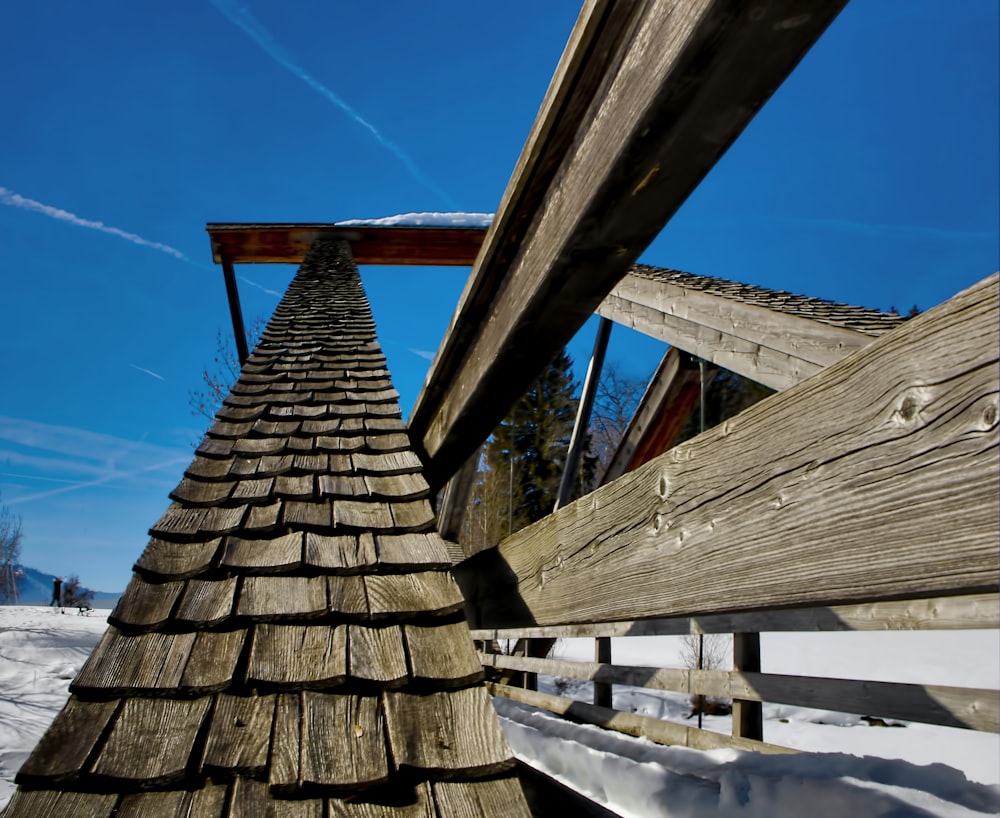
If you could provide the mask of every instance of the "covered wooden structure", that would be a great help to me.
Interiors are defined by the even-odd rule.
[[[142,815],[465,816],[526,814],[527,806],[481,680],[485,665],[492,692],[663,743],[781,752],[760,731],[760,701],[855,711],[995,732],[1000,730],[997,691],[779,676],[760,672],[759,631],[998,627],[998,283],[995,275],[913,320],[636,264],[636,259],[839,11],[843,0],[780,0],[764,5],[708,1],[629,3],[587,1],[490,230],[485,234],[416,234],[391,250],[393,260],[475,256],[472,274],[408,425],[404,427],[350,257],[380,259],[378,230],[349,235],[330,225],[212,225],[213,252],[232,278],[232,263],[304,257],[304,264],[159,523],[104,639],[73,684],[73,698],[19,774],[20,790],[4,814]],[[671,346],[605,486],[487,550],[471,556],[436,535],[429,498],[447,487],[441,530],[454,532],[470,477],[469,459],[538,372],[594,312],[661,338]],[[736,708],[732,737],[620,712],[497,682],[503,670],[732,697]],[[668,451],[671,425],[692,405],[684,353],[714,362],[778,390],[776,395],[693,440]],[[692,633],[736,633],[733,672],[614,666],[606,640],[611,636]],[[583,635],[598,640],[598,662],[586,664],[493,653],[494,639],[546,639]],[[462,611],[482,649],[476,657]]]

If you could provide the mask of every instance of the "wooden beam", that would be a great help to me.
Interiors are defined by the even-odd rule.
[[[584,10],[549,92],[426,384],[409,423],[427,456],[426,476],[433,486],[442,484],[477,447],[557,351],[566,344],[700,182],[842,8],[845,0],[776,0],[765,5],[736,4],[722,0],[693,0],[689,2],[591,3]]]
[[[1000,490],[996,460],[998,376],[997,275],[992,276],[797,386],[777,394],[508,538],[497,550],[493,566],[487,567],[488,552],[479,555],[480,582],[473,594],[474,627],[516,627],[720,613],[995,591],[1000,577],[996,544],[1000,536]]]
[[[541,627],[481,629],[471,631],[473,639],[487,642],[523,638],[579,638],[678,635],[705,633],[874,631],[1000,629],[1000,595],[992,593],[905,600],[895,600],[816,608],[796,608],[687,617],[659,618]]]
[[[615,684],[745,701],[757,705],[765,701],[834,711],[871,714],[877,716],[995,733],[1000,732],[1000,697],[997,690],[860,680],[746,672],[627,666],[617,666],[599,661],[595,663],[480,654],[484,667],[535,673],[608,685]]]
[[[668,276],[656,277],[631,273],[616,286],[597,310],[599,314],[774,389],[787,388],[867,345],[884,330],[874,331],[870,321],[861,329],[851,327],[848,322],[833,323],[783,309],[779,298],[775,298],[774,307],[671,282]],[[899,317],[886,314],[885,329],[892,329],[900,321]],[[835,314],[838,305],[828,305]],[[848,312],[859,308],[842,307]],[[696,281],[701,277],[687,276]]]
[[[209,223],[206,228],[211,240],[213,260],[219,264],[225,256],[232,263],[270,263],[301,264],[306,252],[317,239],[339,239],[349,241],[354,259],[358,265],[404,265],[471,266],[475,260],[487,232],[485,228],[469,227],[407,226],[339,226],[335,224],[231,224]]]
[[[598,725],[606,729],[649,740],[662,745],[683,746],[706,750],[713,749],[734,748],[772,754],[788,754],[797,752],[793,749],[747,739],[737,738],[668,721],[597,706],[588,703],[500,684],[487,682],[486,686],[491,694],[522,702],[563,716],[573,721]]]
[[[690,357],[672,346],[667,351],[652,378],[601,480],[602,485],[616,479],[669,449],[673,444],[699,399],[699,371]]]

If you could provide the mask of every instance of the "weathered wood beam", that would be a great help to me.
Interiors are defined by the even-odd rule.
[[[672,346],[667,351],[652,378],[601,480],[602,485],[619,477],[667,450],[672,446],[699,399],[699,370],[689,356]]]
[[[844,6],[844,0],[776,0],[765,5],[736,4],[725,0],[692,0],[684,3],[663,1],[643,3],[592,2],[585,7],[459,305],[409,423],[425,452],[430,484],[441,485],[477,447],[557,351],[568,342]]]
[[[606,729],[649,740],[664,745],[677,745],[706,750],[711,749],[734,748],[772,754],[787,754],[797,752],[792,749],[762,742],[733,737],[659,719],[615,710],[583,702],[505,685],[487,682],[486,686],[492,695],[500,696],[525,703],[563,716],[574,721],[598,725]]]
[[[993,275],[797,386],[777,394],[508,538],[496,551],[477,555],[479,580],[470,601],[477,628],[551,625],[825,605],[995,591],[1000,577],[1000,490],[996,457],[998,378],[998,275]]]
[[[480,641],[507,640],[522,638],[577,638],[679,635],[705,633],[875,631],[1000,629],[1000,594],[992,593],[905,600],[895,600],[816,608],[797,608],[688,617],[656,618],[611,622],[539,627],[480,629],[471,631],[473,638]]]
[[[486,235],[486,228],[472,227],[354,225],[320,224],[232,224],[210,223],[205,227],[210,237],[213,259],[218,264],[226,257],[233,263],[271,263],[300,264],[308,250],[317,239],[338,239],[350,242],[354,261],[360,265],[403,265],[472,266]]]
[[[869,713],[881,717],[1000,733],[1000,697],[996,690],[942,686],[748,672],[624,666],[609,664],[480,654],[484,667],[522,671],[611,685],[615,684],[754,702],[770,702],[855,713]]]

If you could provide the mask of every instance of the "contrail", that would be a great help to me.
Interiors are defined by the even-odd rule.
[[[343,99],[302,68],[290,54],[274,40],[269,31],[254,16],[250,10],[230,0],[209,0],[213,6],[231,22],[240,28],[249,36],[273,59],[345,113],[372,135],[376,141],[395,156],[406,168],[414,179],[442,198],[452,209],[458,209],[457,205],[447,193],[428,178],[402,148],[383,135],[379,129],[365,119]]]
[[[163,376],[153,371],[143,367],[130,363],[129,366],[152,377],[162,381],[166,380]]]
[[[186,458],[176,459],[126,472],[109,474],[93,480],[76,483],[62,487],[23,496],[4,501],[6,505],[13,505],[32,501],[105,484],[118,479],[129,479],[150,472],[170,467],[180,463],[186,463],[190,461]]]
[[[237,276],[237,278],[245,283],[262,291],[267,294],[281,298],[282,293],[265,287],[252,280],[241,275]]]
[[[27,211],[40,213],[51,218],[89,229],[97,230],[126,240],[134,244],[158,250],[186,262],[199,266],[180,251],[168,245],[147,240],[135,234],[107,225],[102,222],[85,219],[67,211],[26,198],[0,185],[0,203]]]

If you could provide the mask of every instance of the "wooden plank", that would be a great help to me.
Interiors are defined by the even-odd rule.
[[[230,775],[234,774],[257,775],[264,772],[268,759],[275,702],[275,695],[247,696],[218,695],[216,700],[207,739],[202,765],[210,776],[215,771]]]
[[[300,778],[304,786],[346,787],[369,786],[388,780],[389,768],[384,722],[378,697],[307,692],[303,694],[303,706]]]
[[[224,818],[324,818],[324,802],[322,798],[278,798],[271,792],[267,782],[248,778],[238,777],[233,782],[229,811],[225,813]]]
[[[630,636],[681,635],[702,633],[769,632],[801,632],[994,629],[1000,627],[1000,595],[989,593],[913,600],[897,600],[818,608],[807,608],[700,616],[695,618],[677,617],[588,624],[520,628],[478,629],[471,632],[473,640],[486,641],[531,638],[621,637]]]
[[[322,625],[311,626],[262,624],[255,626],[247,674],[247,683],[252,687],[258,686],[267,687],[279,686],[283,689],[304,689],[308,687],[330,686],[341,683],[347,676],[347,647],[346,626],[340,625],[333,627]]]
[[[191,579],[187,581],[184,592],[174,617],[176,621],[205,627],[218,624],[228,619],[231,614],[237,586],[237,577],[231,577],[226,579],[210,580]]]
[[[152,629],[167,622],[184,586],[182,581],[169,581],[165,583],[149,583],[134,575],[109,617],[108,621],[115,626],[137,629]]]
[[[404,629],[411,672],[415,679],[432,680],[437,683],[452,686],[462,686],[480,680],[483,676],[481,663],[476,654],[466,623],[459,622],[437,626],[422,626],[407,624]]]
[[[399,265],[470,266],[475,259],[486,233],[486,228],[472,227],[409,226],[313,224],[232,224],[210,223],[205,226],[211,240],[213,259],[218,265],[225,256],[234,264],[253,263],[301,264],[307,251],[317,239],[342,239],[350,242],[353,259],[359,265]]]
[[[683,746],[704,750],[732,748],[771,754],[789,754],[797,751],[785,747],[726,735],[657,719],[596,706],[588,703],[498,684],[487,683],[486,687],[493,694],[541,708],[581,723],[592,724],[639,738],[645,738],[655,743],[672,746]]]
[[[456,775],[484,775],[510,769],[513,761],[489,698],[483,686],[476,686],[457,690],[421,695],[392,691],[385,693],[385,711],[392,756],[396,764],[402,767],[412,767],[441,776]]]
[[[183,790],[147,793],[134,793],[123,797],[115,814],[115,818],[147,818],[151,816],[172,816],[176,818],[218,818],[223,814],[228,787],[224,784],[208,783],[200,789],[191,791]]]
[[[293,532],[280,537],[256,540],[249,540],[231,536],[227,537],[225,546],[220,562],[220,566],[239,569],[241,573],[292,571],[301,567],[303,550],[303,532]]]
[[[109,794],[74,792],[60,792],[48,790],[27,791],[19,790],[14,793],[10,803],[2,814],[11,818],[18,816],[73,816],[73,818],[111,818],[115,813],[115,806],[118,799],[118,794]]]
[[[351,624],[348,629],[349,665],[349,676],[358,680],[377,683],[385,687],[395,687],[404,684],[408,679],[408,671],[401,630],[399,626],[371,627]]]
[[[426,531],[433,526],[435,519],[433,511],[427,499],[407,502],[396,502],[389,504],[394,527],[398,532]]]
[[[479,454],[478,449],[447,482],[438,511],[438,530],[443,539],[458,543],[465,515],[478,470]]]
[[[821,371],[822,366],[743,338],[666,314],[655,308],[620,298],[612,294],[607,297],[597,310],[598,314],[683,350],[743,376],[777,390],[788,388]],[[859,336],[870,342],[870,336]]]
[[[298,576],[248,576],[243,579],[236,611],[237,616],[252,618],[256,621],[263,621],[296,618],[311,618],[323,616],[328,610],[326,577],[320,576],[310,577]]]
[[[316,568],[342,573],[357,573],[374,569],[377,563],[374,539],[369,532],[353,535],[330,536],[310,532],[306,534],[305,559],[306,564]]]
[[[615,479],[671,448],[700,397],[698,369],[690,364],[687,356],[675,347],[670,347],[663,357],[638,406],[601,480],[602,485]]]
[[[481,626],[547,625],[766,609],[782,606],[822,606],[900,598],[995,591],[1000,576],[996,543],[1000,538],[997,466],[997,275],[913,319],[818,376],[770,398],[509,538],[498,548],[495,572],[484,574],[474,602]]]
[[[333,503],[333,512],[334,526],[359,529],[369,531],[390,530],[394,528],[393,516],[388,503],[373,501],[338,500]]]
[[[83,701],[73,695],[43,735],[35,748],[21,767],[16,778],[18,784],[29,786],[48,786],[75,780],[85,771],[84,765],[114,714],[119,704],[118,700],[95,702]]]
[[[145,786],[161,786],[182,780],[196,739],[211,702],[211,698],[206,697],[194,700],[126,699],[93,766],[94,775],[130,782],[141,782]]]
[[[592,4],[586,12],[601,17],[601,25],[624,33],[607,43],[608,51],[591,61],[583,60],[559,79],[573,105],[586,108],[582,117],[564,117],[562,107],[543,109],[554,133],[531,164],[557,165],[558,169],[535,195],[506,200],[497,221],[512,227],[492,230],[412,415],[410,429],[430,458],[426,476],[433,489],[441,486],[482,441],[537,374],[579,328],[803,56],[843,6],[842,0],[786,0],[754,8],[709,0],[683,4]],[[497,245],[516,248],[497,270],[483,272]],[[507,190],[523,185],[515,174]],[[502,269],[506,280],[495,281]]]
[[[422,782],[411,788],[400,781],[387,788],[382,788],[343,799],[337,798],[328,799],[329,818],[385,818],[390,815],[394,818],[438,818],[439,814],[436,810],[430,783]]]
[[[448,818],[490,818],[495,815],[498,806],[502,805],[504,818],[531,818],[532,813],[528,806],[520,783],[515,776],[484,781],[448,782],[436,782],[432,785],[435,800],[438,805],[439,814]]]
[[[145,575],[175,579],[186,579],[208,570],[211,566],[221,543],[221,538],[216,538],[207,542],[185,543],[175,543],[156,538],[152,538],[135,565],[135,570]]]
[[[429,533],[379,534],[376,543],[378,564],[383,570],[403,572],[417,570],[444,570],[451,566],[451,560],[443,541],[436,532]]]
[[[204,694],[229,688],[235,680],[236,667],[248,634],[247,630],[239,629],[234,631],[216,632],[204,631],[198,632],[180,682],[180,688],[182,692]]]
[[[104,694],[118,695],[140,691],[150,694],[171,692],[178,687],[196,639],[196,633],[169,634],[152,633],[130,636],[122,633],[112,626],[107,631],[70,686],[71,691],[99,691]]]
[[[686,669],[624,666],[491,654],[479,654],[483,666],[539,673],[560,677],[756,702],[769,702],[854,713],[869,713],[880,717],[1000,733],[1000,697],[995,690],[798,676],[740,671],[702,671]]]
[[[398,615],[407,617],[422,614],[444,615],[456,612],[464,607],[464,598],[451,576],[443,572],[423,571],[418,573],[404,574],[369,575],[363,577],[370,611],[373,617]]]
[[[371,475],[364,476],[364,484],[372,497],[396,500],[413,500],[426,499],[430,493],[429,487],[421,474],[414,473],[412,474],[401,474],[393,476]]]

